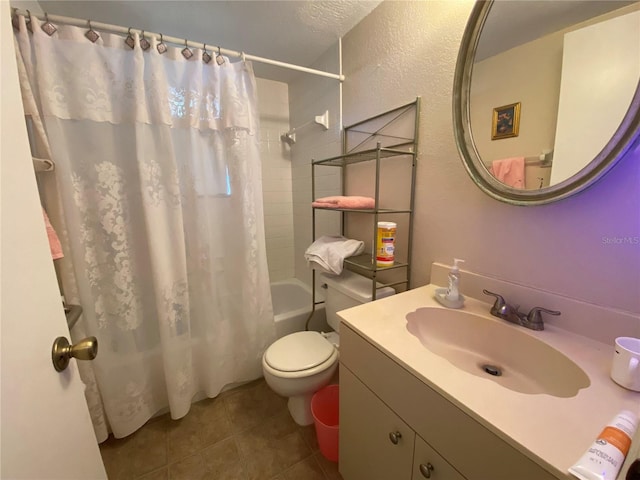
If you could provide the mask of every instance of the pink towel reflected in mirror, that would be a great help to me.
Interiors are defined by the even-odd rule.
[[[514,188],[525,189],[525,162],[524,157],[514,157],[494,161],[493,161],[489,171],[497,179],[507,185]]]

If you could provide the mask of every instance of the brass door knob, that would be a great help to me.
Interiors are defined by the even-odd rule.
[[[66,369],[72,357],[81,360],[92,360],[96,357],[98,349],[98,342],[96,338],[92,336],[84,339],[72,346],[65,337],[58,337],[54,342],[52,349],[52,360],[55,370],[59,372]]]

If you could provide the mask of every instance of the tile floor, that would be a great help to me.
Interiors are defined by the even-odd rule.
[[[172,420],[166,415],[153,419],[131,436],[121,439],[110,438],[99,446],[109,480],[131,479],[142,480],[342,480],[335,464],[325,459],[318,450],[314,426],[300,427],[291,418],[286,406],[286,399],[274,394],[262,379],[222,394],[216,398],[204,400],[193,405],[188,415],[179,420]]]

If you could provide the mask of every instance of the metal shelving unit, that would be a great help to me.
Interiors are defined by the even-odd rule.
[[[372,216],[372,251],[367,253],[345,259],[344,264],[347,269],[363,273],[372,279],[372,300],[376,299],[377,288],[403,286],[408,290],[410,285],[416,161],[418,153],[418,141],[420,106],[420,96],[415,101],[344,128],[343,137],[343,155],[312,161],[312,199],[316,199],[316,167],[324,166],[341,168],[342,186],[342,195],[344,195],[348,166],[365,162],[375,162],[374,209],[357,209],[312,207],[312,240],[316,241],[316,211],[329,210],[337,212],[341,215],[340,234],[344,236],[347,216],[367,214]],[[391,215],[408,215],[408,232],[406,262],[396,261],[393,266],[378,267],[376,260],[377,223],[380,217],[387,218]],[[380,201],[381,163],[391,161],[400,161],[411,162],[410,177],[407,181],[410,188],[409,207],[398,209],[383,208]],[[402,269],[405,273],[403,280],[377,284],[379,273]],[[317,305],[324,302],[316,300],[316,276],[313,270],[312,277],[313,306],[310,318]]]

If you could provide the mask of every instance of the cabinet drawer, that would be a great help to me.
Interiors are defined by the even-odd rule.
[[[341,363],[348,368],[421,437],[427,439],[430,445],[465,477],[470,480],[550,480],[568,477],[564,476],[556,477],[501,439],[398,364],[346,325],[342,324],[340,331],[341,341]]]
[[[411,478],[411,473],[415,434],[411,428],[396,415],[346,368],[341,365],[340,370],[340,418],[339,441],[339,470],[345,480],[407,480]],[[390,438],[390,433],[396,434],[397,444],[393,443]]]
[[[419,436],[416,436],[414,457],[413,474],[412,480],[422,480],[427,479],[436,480],[465,480],[465,478]]]

